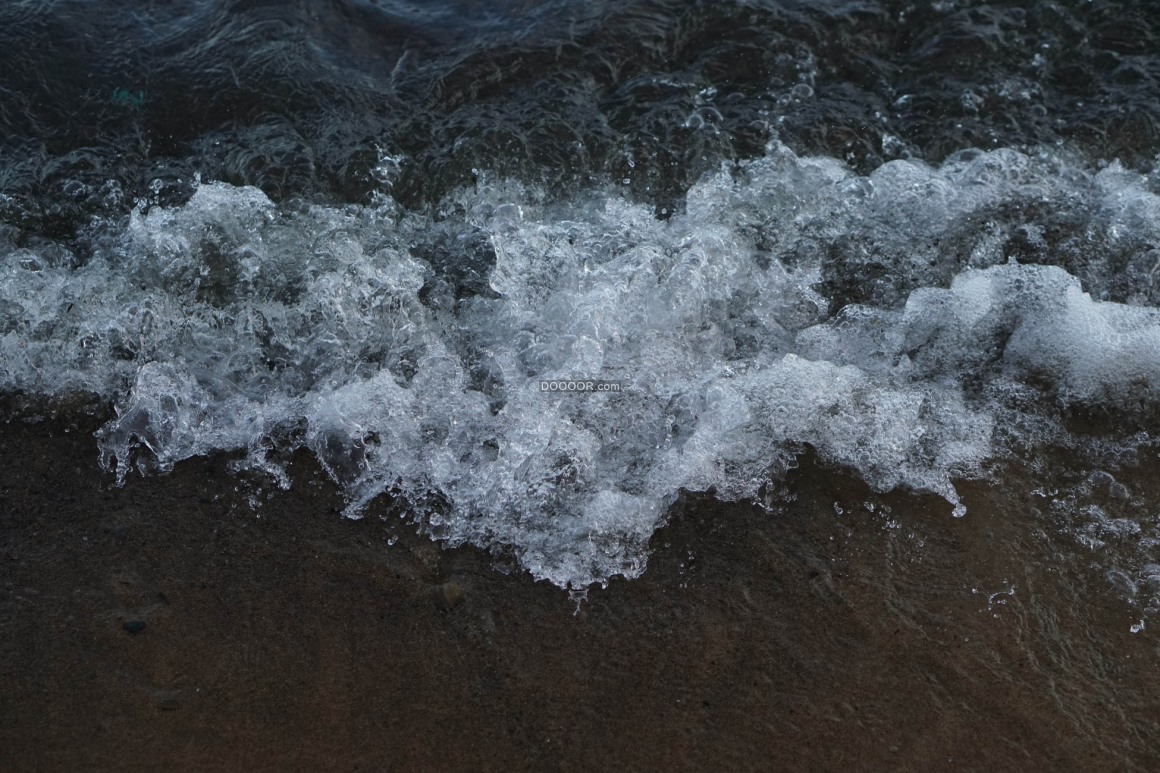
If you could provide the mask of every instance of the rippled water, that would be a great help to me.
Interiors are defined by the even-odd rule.
[[[960,481],[994,479],[993,464],[1020,458],[1044,476],[1048,515],[1098,556],[1111,584],[1148,616],[1160,605],[1156,516],[1114,476],[1153,452],[1160,382],[1160,180],[1157,176],[1160,60],[1145,3],[1009,3],[538,2],[417,4],[302,0],[296,3],[184,2],[125,8],[73,2],[10,3],[0,13],[0,386],[39,396],[94,392],[118,408],[98,437],[102,459],[116,475],[167,468],[194,455],[232,450],[285,486],[287,454],[306,446],[343,487],[353,516],[378,496],[395,497],[433,538],[510,553],[533,575],[573,589],[644,571],[648,541],[682,490],[763,502],[808,445],[827,463],[853,469],[875,489],[936,492],[961,516]],[[621,389],[590,394],[544,391],[544,383],[601,379]],[[1082,470],[1054,471],[1045,449],[1063,447],[1083,458]]]

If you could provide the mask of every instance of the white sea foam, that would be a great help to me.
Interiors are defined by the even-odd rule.
[[[755,497],[808,443],[828,462],[852,467],[879,491],[900,487],[935,492],[963,513],[953,481],[980,475],[985,461],[1005,452],[995,430],[1000,417],[1009,434],[1012,411],[1035,414],[1035,400],[1089,405],[1155,401],[1160,380],[1160,315],[1150,307],[1093,300],[1077,278],[1052,265],[1019,265],[1002,255],[1003,230],[979,214],[998,206],[1063,202],[1101,226],[1095,253],[1127,235],[1160,235],[1160,202],[1141,177],[1115,167],[1091,174],[1052,156],[1031,157],[1008,150],[957,154],[939,168],[896,160],[861,178],[831,159],[801,158],[774,144],[765,157],[709,176],[689,192],[686,211],[666,221],[611,192],[580,192],[565,203],[511,182],[486,181],[449,199],[435,218],[404,214],[385,196],[373,206],[274,205],[255,189],[208,183],[182,208],[137,210],[126,224],[105,226],[104,246],[79,269],[68,253],[0,248],[0,385],[47,395],[85,389],[116,399],[119,416],[100,432],[101,453],[123,478],[134,464],[161,466],[215,450],[247,450],[249,463],[290,483],[268,454],[273,444],[307,445],[349,495],[351,515],[385,492],[444,503],[421,513],[432,535],[450,542],[509,547],[533,576],[576,588],[643,571],[649,539],[680,490],[714,490],[723,498]],[[618,393],[564,394],[539,390],[542,379],[616,379],[626,386]]]

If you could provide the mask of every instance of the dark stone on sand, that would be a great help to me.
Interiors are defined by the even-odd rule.
[[[461,604],[465,597],[464,591],[455,581],[450,581],[442,584],[432,587],[432,594],[437,605],[441,608],[447,610],[451,610]]]
[[[122,628],[127,632],[131,634],[137,634],[144,630],[145,626],[144,621],[138,620],[130,620],[123,623]]]

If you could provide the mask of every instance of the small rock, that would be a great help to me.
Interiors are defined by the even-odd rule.
[[[452,609],[459,605],[465,599],[465,594],[462,588],[454,581],[450,581],[433,587],[432,592],[437,605],[446,610]]]
[[[125,631],[131,634],[136,634],[144,630],[145,626],[145,622],[140,620],[130,620],[124,622],[122,626]]]

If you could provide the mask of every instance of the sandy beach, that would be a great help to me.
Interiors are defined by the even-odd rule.
[[[290,492],[229,473],[226,458],[192,459],[167,476],[134,477],[120,490],[99,467],[91,438],[101,418],[75,406],[54,416],[10,400],[0,441],[0,664],[0,742],[7,770],[567,770],[609,769],[1148,770],[1160,763],[1155,737],[1160,690],[1154,632],[1129,633],[1133,611],[1061,536],[1045,529],[1017,487],[964,486],[971,514],[954,520],[941,498],[903,493],[877,496],[854,478],[805,458],[769,511],[688,495],[656,536],[645,576],[592,592],[577,613],[567,594],[474,549],[439,549],[383,506],[358,522],[340,517],[341,498],[308,456],[295,458]]]

